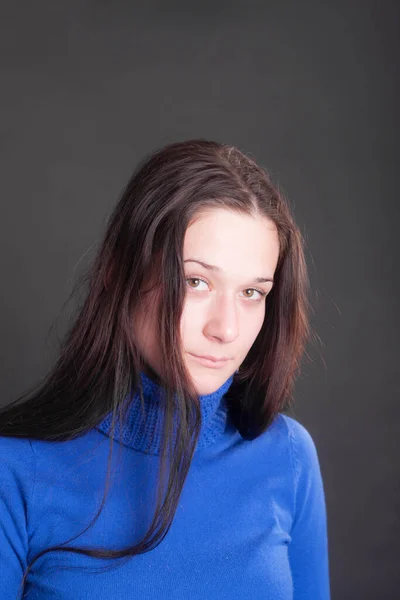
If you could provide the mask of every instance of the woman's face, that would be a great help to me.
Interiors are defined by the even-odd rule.
[[[272,282],[279,257],[279,241],[275,223],[264,217],[251,217],[220,208],[201,213],[187,229],[184,241],[183,255],[185,271],[186,293],[180,328],[185,363],[198,394],[209,394],[219,388],[240,366],[254,342],[263,324],[265,313],[265,295],[272,290]],[[155,328],[154,305],[141,308],[135,319],[137,343],[147,362],[160,377],[160,351]],[[224,362],[216,363],[201,360],[195,356],[209,356],[216,359],[227,358]]]

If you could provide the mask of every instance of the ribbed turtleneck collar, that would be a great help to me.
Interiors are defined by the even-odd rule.
[[[116,422],[113,439],[133,449],[146,453],[156,455],[160,453],[161,447],[163,422],[162,413],[159,409],[161,386],[149,377],[142,370],[140,374],[143,390],[145,415],[143,415],[140,398],[139,389],[131,397],[126,421],[122,428]],[[220,386],[214,393],[199,396],[201,411],[202,423],[196,451],[206,447],[213,443],[225,430],[228,411],[224,398],[233,381],[233,375]],[[112,417],[111,412],[97,427],[106,435],[110,434]]]

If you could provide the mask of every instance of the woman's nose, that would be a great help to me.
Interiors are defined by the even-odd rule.
[[[218,338],[221,342],[230,342],[235,340],[239,333],[239,322],[236,302],[235,298],[227,294],[221,294],[216,297],[212,307],[210,308],[209,317],[206,324],[205,330],[205,334],[210,337]]]

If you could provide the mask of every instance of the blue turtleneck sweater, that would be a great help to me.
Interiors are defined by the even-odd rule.
[[[231,421],[225,402],[225,394],[232,382],[232,376],[215,393],[201,396],[202,428],[173,522],[165,538],[155,549],[134,557],[116,568],[101,571],[99,567],[116,563],[67,552],[47,552],[35,562],[29,574],[24,592],[26,600],[154,600],[158,599],[195,600],[255,599],[264,600],[326,600],[330,599],[326,509],[322,477],[315,445],[308,431],[294,418],[280,413],[264,434],[251,441],[243,440]],[[95,515],[102,497],[106,480],[111,421],[108,416],[100,425],[74,440],[63,443],[0,437],[0,600],[15,600],[24,569],[38,552],[53,545],[61,544],[84,529]],[[159,386],[142,372],[146,413],[144,418],[137,392],[133,395],[126,425],[115,431],[110,490],[103,509],[94,525],[69,545],[118,549],[136,543],[147,529],[153,514],[161,434],[160,412],[157,408]]]

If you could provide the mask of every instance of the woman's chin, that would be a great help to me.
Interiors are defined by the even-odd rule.
[[[213,393],[219,389],[227,380],[233,373],[229,372],[223,371],[212,373],[200,373],[191,371],[191,375],[197,394],[201,396],[207,395]]]

